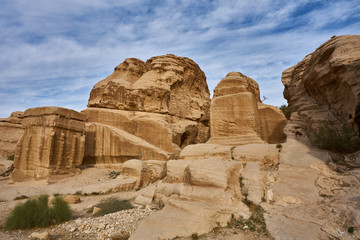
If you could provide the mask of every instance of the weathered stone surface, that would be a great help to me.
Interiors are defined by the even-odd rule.
[[[207,141],[209,136],[209,118],[210,96],[205,75],[195,62],[189,59],[172,55],[166,55],[151,58],[145,63],[137,59],[126,59],[123,63],[116,67],[113,74],[96,84],[90,94],[88,108],[82,112],[88,117],[88,123],[97,123],[121,129],[147,142],[146,145],[151,145],[170,154],[178,154],[186,145]],[[104,161],[93,154],[97,152],[97,145],[92,152],[86,150],[85,162],[89,160],[96,163]],[[110,152],[110,148],[123,148],[122,143],[109,141],[109,145],[104,145],[105,152]],[[148,155],[137,159],[146,160],[159,159]],[[94,142],[87,140],[86,149],[94,147]],[[120,157],[128,157],[120,153]],[[137,155],[135,150],[131,155]],[[111,155],[106,159],[112,159]]]
[[[336,125],[349,124],[354,127],[358,127],[360,123],[360,85],[358,79],[360,72],[360,35],[346,35],[334,37],[320,46],[316,51],[308,55],[296,65],[284,71],[282,75],[282,81],[285,87],[284,96],[288,101],[289,106],[293,112],[291,119],[293,125],[291,129],[303,129],[306,134],[310,135],[325,121],[330,120]],[[304,134],[298,131],[290,130],[289,134],[295,133]]]
[[[193,160],[205,158],[214,158],[226,160],[231,160],[232,158],[232,152],[231,150],[235,147],[216,144],[193,144],[195,145],[190,145],[186,147],[181,151],[180,155],[180,159],[187,160]]]
[[[196,63],[190,59],[173,55],[165,55],[151,58],[144,63],[140,60],[132,58],[126,59],[123,63],[116,67],[113,74],[96,84],[90,94],[88,107],[96,107],[117,109],[167,114],[194,120],[203,120],[207,121],[209,116],[208,110],[210,105],[209,92],[205,75]]]
[[[288,136],[287,142],[283,144],[278,167],[267,172],[266,199],[268,203],[261,204],[267,213],[265,217],[268,229],[271,235],[276,239],[327,239],[331,238],[352,239],[356,239],[360,236],[358,231],[351,234],[347,232],[348,228],[359,224],[359,218],[353,217],[359,215],[358,200],[359,193],[358,178],[353,176],[359,176],[359,170],[350,171],[344,176],[332,171],[326,163],[329,159],[329,155],[327,152],[314,149],[310,146],[298,141],[295,136]]]
[[[15,154],[16,146],[17,143],[20,139],[24,132],[24,131],[21,124],[23,116],[23,112],[13,112],[9,118],[4,118],[0,119],[0,155],[5,159]]]
[[[61,174],[69,171],[73,171],[75,167],[81,164],[84,156],[85,128],[85,116],[73,110],[57,107],[40,107],[26,110],[24,114],[22,125],[25,130],[24,134],[17,145],[14,163],[15,169],[12,175],[13,180],[17,181],[21,181],[28,178],[42,178],[57,173]]]
[[[227,145],[240,145],[252,143],[264,143],[264,141],[270,143],[283,142],[286,137],[282,134],[282,130],[286,124],[286,120],[283,114],[278,110],[273,107],[267,105],[261,104],[259,96],[259,86],[254,80],[238,72],[231,72],[219,82],[214,91],[214,96],[211,103],[211,116],[210,114],[211,137],[208,143],[213,143]]]
[[[195,232],[199,235],[207,233],[216,227],[222,226],[226,226],[231,217],[231,213],[227,209],[217,205],[199,201],[186,201],[179,199],[171,199],[165,207],[164,209],[151,215],[142,222],[134,233],[128,238],[131,240],[150,239],[148,240],[167,239],[172,239],[176,237],[188,237]]]
[[[171,239],[177,236],[189,236],[194,233],[201,234],[211,231],[214,227],[221,226],[226,226],[232,216],[238,217],[242,217],[246,219],[250,217],[250,212],[246,206],[242,201],[241,189],[239,180],[241,170],[243,165],[238,161],[225,160],[221,157],[210,157],[202,156],[206,158],[188,160],[184,159],[180,160],[169,160],[167,163],[167,175],[164,181],[156,183],[155,187],[151,186],[142,194],[137,197],[135,202],[139,204],[146,205],[150,205],[150,199],[153,203],[165,204],[165,207],[159,212],[151,216],[142,223],[130,239]],[[228,146],[227,150],[230,157],[232,147]],[[212,145],[220,147],[224,153],[226,146]],[[202,148],[198,153],[209,148]],[[188,156],[193,157],[197,154]]]
[[[70,204],[76,204],[81,202],[81,200],[79,196],[73,195],[68,195],[64,197],[64,201]]]
[[[34,232],[28,237],[32,239],[43,240],[49,240],[51,239],[51,235],[47,232],[41,232],[43,233],[36,232]]]
[[[285,141],[286,136],[283,131],[288,121],[287,120],[281,110],[277,107],[260,103],[258,101],[258,110],[260,121],[260,137],[266,142],[271,144],[276,143],[281,143]]]
[[[85,151],[84,164],[110,164],[121,163],[131,159],[152,159],[167,160],[172,154],[150,144],[146,141],[121,129],[97,123],[86,123],[86,146]]]
[[[147,186],[147,185],[156,181],[164,178],[166,174],[166,165],[165,167],[166,162],[164,161],[153,160],[143,161],[135,159],[133,159],[125,162],[122,167],[123,169],[123,174],[127,176],[131,176],[136,178],[137,179],[135,187],[137,189]]]

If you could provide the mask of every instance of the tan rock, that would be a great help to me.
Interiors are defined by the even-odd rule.
[[[45,240],[49,240],[51,239],[51,235],[47,232],[41,232],[43,233],[36,232],[34,232],[28,237],[32,239]]]
[[[210,232],[215,227],[225,227],[231,218],[232,214],[237,212],[234,209],[230,210],[222,207],[222,206],[199,201],[189,201],[177,199],[171,199],[166,206],[162,210],[151,215],[142,221],[136,231],[131,235],[129,239],[172,239],[176,237],[188,237],[195,233],[199,235]],[[237,211],[241,211],[239,207]]]
[[[220,161],[222,160],[208,158],[199,160],[191,161],[188,168],[188,172],[185,172],[185,177],[188,182],[192,185],[201,186],[208,186],[221,188],[226,189],[231,187],[232,188],[240,187],[239,184],[240,171],[242,167],[240,163],[233,161]],[[233,185],[235,183],[236,187]],[[232,186],[228,185],[232,184]]]
[[[172,154],[150,144],[144,140],[123,130],[107,125],[96,123],[86,123],[86,146],[84,160],[84,164],[112,164],[121,163],[131,159],[153,159],[166,160],[172,156]]]
[[[180,153],[180,159],[189,160],[194,160],[198,159],[209,158],[208,157],[221,159],[226,160],[231,160],[232,158],[232,149],[235,148],[231,146],[227,146],[216,144],[193,144],[195,145],[190,145],[184,148]]]
[[[147,164],[140,160],[128,160],[130,161],[126,161],[123,165],[123,174],[127,176],[132,176],[137,178],[136,189],[148,185],[150,182],[151,177],[151,173],[148,168]]]
[[[209,136],[209,118],[210,96],[206,81],[205,75],[193,60],[172,55],[152,57],[145,63],[137,59],[126,59],[123,63],[116,67],[113,74],[96,84],[90,94],[88,108],[82,112],[88,117],[89,123],[97,123],[117,128],[137,137],[156,148],[174,155],[178,154],[182,148],[189,144],[207,141]],[[105,153],[112,149],[125,148],[121,142],[117,142],[102,146],[95,145],[92,140],[86,142],[87,153],[84,160],[96,163],[103,161],[95,155],[99,147],[103,148]],[[145,160],[158,159],[160,158],[143,155],[140,159]],[[129,157],[120,152],[120,158]],[[111,161],[112,156],[108,156],[105,161]],[[99,135],[92,132],[87,135]]]
[[[277,107],[260,103],[258,103],[258,109],[260,121],[260,136],[265,142],[270,143],[281,143],[285,141],[286,136],[283,131],[288,121],[287,120],[281,110]]]
[[[233,149],[232,153],[234,160],[242,162],[263,162],[267,156],[270,157],[270,156],[274,156],[279,159],[279,153],[275,145],[267,144],[246,144],[248,145],[244,145],[238,146],[234,148]]]
[[[360,52],[359,35],[346,35],[344,36],[337,36],[332,38],[323,44],[314,52],[308,55],[296,65],[284,71],[282,77],[282,81],[285,87],[284,92],[284,96],[288,101],[289,106],[293,112],[291,120],[293,124],[292,129],[303,129],[306,134],[310,135],[325,121],[330,120],[336,125],[349,124],[357,128],[360,122],[359,113],[359,104],[360,90],[358,78],[359,72]],[[303,134],[294,130],[288,130],[289,135],[295,133]]]
[[[283,128],[286,124],[286,120],[283,114],[279,110],[274,107],[266,105],[260,103],[259,92],[259,86],[254,80],[238,72],[231,72],[219,82],[214,91],[214,96],[211,103],[210,115],[211,135],[208,143],[213,144],[213,143],[233,146],[254,143],[264,143],[264,140],[270,143],[277,142],[283,142],[285,138],[282,132]]]
[[[144,161],[148,167],[148,168],[150,175],[150,182],[154,182],[161,179],[165,178],[166,174],[166,163],[165,161],[151,160]]]
[[[92,214],[94,215],[100,212],[101,210],[101,208],[95,207],[94,206]]]
[[[121,64],[115,68],[114,73],[94,86],[89,99],[88,107],[96,107],[137,111],[159,113],[164,113],[188,119],[208,119],[208,110],[210,103],[210,94],[207,86],[205,74],[201,70],[196,63],[190,59],[173,55],[166,55],[151,58],[144,63],[140,60],[136,59],[127,59]]]
[[[23,135],[24,131],[21,124],[23,116],[23,112],[13,112],[9,118],[1,119],[0,120],[0,156],[5,159],[7,159],[15,154],[16,146],[17,143]]]
[[[15,170],[12,175],[13,181],[21,181],[28,178],[43,178],[57,173],[62,174],[71,171],[75,171],[75,167],[81,164],[84,156],[85,128],[85,116],[75,111],[58,107],[40,107],[26,110],[24,116],[22,123],[25,133],[17,145],[14,163]]]
[[[79,196],[73,195],[68,195],[64,197],[64,201],[70,204],[76,204],[81,202],[81,200]]]
[[[183,161],[175,160],[169,160],[167,163],[167,175],[165,180],[168,182],[177,183],[183,182],[183,180],[185,176],[185,169],[187,169],[189,165],[189,161],[187,161],[181,160]]]

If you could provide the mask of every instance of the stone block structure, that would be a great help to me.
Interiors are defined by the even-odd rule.
[[[233,145],[238,145],[258,143],[277,143],[285,141],[285,137],[282,131],[287,122],[281,110],[273,106],[263,104],[260,100],[260,93],[258,84],[252,79],[239,72],[230,72],[215,88],[210,110],[210,126],[211,136],[208,142],[212,144]]]
[[[29,109],[25,111],[22,123],[24,130],[24,134],[18,143],[16,149],[14,164],[15,169],[12,175],[13,181],[21,181],[30,178],[43,178],[55,174],[61,174],[73,171],[75,167],[81,164],[84,156],[85,130],[85,115],[79,113],[73,110],[57,107],[39,107]]]

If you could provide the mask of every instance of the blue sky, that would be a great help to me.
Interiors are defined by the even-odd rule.
[[[94,84],[112,73],[113,69],[126,58],[135,57],[145,61],[151,57],[170,53],[191,58],[196,62],[205,73],[211,93],[217,84],[228,72],[239,71],[257,81],[260,86],[261,95],[268,98],[265,103],[279,106],[287,102],[282,94],[281,74],[283,70],[297,63],[334,35],[360,34],[360,5],[358,0],[332,0],[324,1],[296,0],[279,1],[275,0],[225,0],[221,1],[185,0],[123,0],[119,1],[107,0],[0,0],[0,117],[8,117],[12,111],[23,111],[30,107],[47,106],[60,106],[77,110],[85,109],[90,92]]]

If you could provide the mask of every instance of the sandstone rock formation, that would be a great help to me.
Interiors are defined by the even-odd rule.
[[[282,131],[287,122],[283,114],[278,108],[260,103],[260,99],[259,86],[254,80],[238,72],[231,72],[215,87],[213,99],[211,103],[211,119],[210,123],[211,137],[208,143],[214,143],[228,145],[237,145],[253,143],[263,143],[264,141],[270,143],[276,143],[283,142],[285,138]]]
[[[15,154],[16,144],[23,134],[24,131],[21,124],[23,116],[23,112],[13,112],[9,118],[1,119],[0,120],[0,156],[6,159]]]
[[[360,70],[360,35],[347,35],[345,36],[335,36],[323,44],[314,52],[308,55],[296,65],[284,71],[282,75],[282,81],[285,87],[284,96],[288,101],[289,106],[293,112],[291,118],[293,126],[289,133],[305,134],[310,135],[325,121],[330,120],[336,125],[349,124],[358,129],[360,122],[360,84],[359,80]]]
[[[22,125],[25,130],[24,134],[17,145],[14,163],[15,167],[12,177],[14,181],[21,181],[28,178],[42,178],[54,173],[62,173],[74,170],[75,167],[81,164],[84,156],[85,126],[85,116],[73,110],[57,107],[39,107],[29,109],[25,111]]]
[[[108,163],[123,162],[133,158],[145,160],[154,159],[166,160],[179,153],[181,149],[187,145],[207,141],[209,136],[209,118],[210,96],[205,75],[195,62],[187,58],[170,55],[152,57],[144,63],[140,60],[132,58],[126,60],[114,69],[114,73],[96,84],[90,94],[88,108],[82,112],[88,117],[86,141],[85,163]]]

